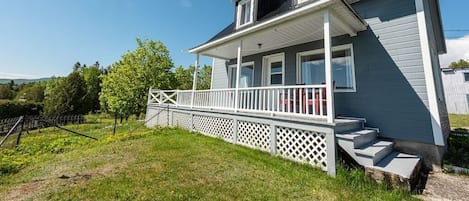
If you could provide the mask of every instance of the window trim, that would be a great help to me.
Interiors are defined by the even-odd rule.
[[[236,25],[237,29],[238,29],[242,27],[246,26],[253,23],[254,21],[254,2],[255,0],[240,0],[238,4],[236,10],[237,8]],[[247,22],[243,24],[241,24],[241,13],[242,5],[246,4],[249,1],[250,1],[251,6],[250,15],[250,21]]]
[[[463,73],[463,78],[464,82],[469,82],[469,80],[466,80],[466,74],[468,74],[469,76],[469,72],[463,72],[462,75]]]
[[[228,88],[236,88],[236,86],[231,87],[232,79],[232,73],[233,73],[232,69],[236,69],[237,67],[237,63],[235,63],[228,66]],[[251,82],[252,87],[254,87],[255,79],[255,62],[253,61],[249,61],[251,62],[243,62],[241,66],[241,69],[244,66],[252,66],[253,68],[252,77],[253,75],[252,84]],[[251,87],[247,87],[245,88],[249,88]]]
[[[353,44],[344,44],[346,45],[341,45],[332,47],[332,52],[337,51],[350,49],[352,61],[351,62],[352,70],[351,68],[352,74],[352,88],[350,89],[334,89],[334,92],[349,92],[351,93],[356,92],[356,85],[355,66]],[[295,55],[297,55],[296,62],[297,63],[296,68],[296,78],[297,82],[302,82],[301,71],[301,57],[304,56],[324,53],[324,48],[320,49],[316,49],[307,51],[299,52]]]
[[[265,86],[285,86],[285,54],[286,53],[282,52],[280,53],[279,53],[268,55],[262,57],[263,67],[263,74],[262,85]],[[276,57],[281,57],[282,67],[282,83],[280,84],[271,84],[271,75],[272,75],[270,71],[269,59],[273,58]]]

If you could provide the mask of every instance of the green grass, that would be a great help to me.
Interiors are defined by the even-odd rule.
[[[68,127],[99,138],[98,142],[50,130],[34,133],[23,139],[21,147],[14,153],[5,153],[10,151],[1,150],[1,154],[7,154],[11,157],[23,157],[28,160],[17,172],[0,176],[0,197],[11,199],[25,198],[31,200],[417,200],[406,192],[387,189],[385,185],[378,184],[366,178],[362,170],[350,170],[340,167],[336,178],[331,178],[321,170],[281,159],[262,152],[227,143],[221,140],[207,137],[179,129],[151,129],[141,128],[131,134],[127,132],[136,127],[139,123],[132,121],[118,128],[118,135],[112,136],[112,120],[100,120],[100,123]],[[51,151],[49,144],[66,140],[71,139],[72,143],[63,143],[55,146],[63,150],[59,152]],[[38,153],[36,148],[27,149],[27,147],[41,146],[45,151]]]
[[[461,128],[466,127],[464,128],[469,128],[469,115],[464,115],[450,114],[449,116],[451,128],[455,129],[456,128]]]

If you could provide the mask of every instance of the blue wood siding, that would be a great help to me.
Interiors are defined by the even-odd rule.
[[[228,88],[228,73],[227,68],[226,61],[221,59],[216,59],[216,57],[213,61],[212,75],[211,82],[212,82],[211,87],[213,89],[224,89]]]
[[[433,144],[434,142],[427,93],[416,12],[415,0],[363,0],[352,5],[357,12],[369,25],[368,30],[360,32],[356,37],[340,36],[332,39],[333,46],[352,43],[354,48],[356,87],[356,92],[344,92],[335,94],[335,106],[337,115],[355,117],[362,117],[367,119],[368,126],[379,128],[383,137]],[[315,41],[308,43],[289,47],[254,55],[244,56],[243,62],[255,61],[255,86],[262,86],[262,56],[285,52],[285,85],[292,85],[297,84],[296,77],[296,54],[305,51],[323,48],[323,41]],[[214,79],[214,85],[221,86],[223,79]],[[233,65],[237,60],[233,59],[227,62]],[[434,36],[432,35],[430,40],[434,40]],[[436,58],[434,64],[438,63]],[[436,57],[437,53],[431,56]]]
[[[367,118],[369,126],[381,128],[380,136],[427,143],[434,142],[428,102],[427,91],[424,72],[415,4],[415,0],[365,0],[353,5],[354,9],[369,23],[369,30],[359,33],[357,37],[353,38],[355,57],[357,93],[336,93],[336,112],[341,115]]]

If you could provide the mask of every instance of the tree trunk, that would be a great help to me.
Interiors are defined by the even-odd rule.
[[[115,119],[114,123],[113,134],[114,136],[116,132],[117,118],[117,114],[115,114],[114,118],[115,116],[114,121]]]

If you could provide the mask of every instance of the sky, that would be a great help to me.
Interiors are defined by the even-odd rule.
[[[169,49],[175,66],[185,66],[192,65],[195,59],[194,55],[187,53],[187,50],[204,42],[232,22],[234,14],[234,8],[231,0],[78,0],[43,0],[39,1],[29,0],[0,0],[0,78],[35,78],[55,76],[65,76],[71,72],[74,64],[78,61],[82,64],[92,65],[98,60],[102,66],[107,66],[119,60],[122,55],[136,48],[136,38],[162,41]],[[469,0],[440,0],[443,23],[447,40],[448,54],[440,57],[442,66],[446,66],[452,61],[462,58],[469,59],[469,21],[467,17],[460,17],[466,12],[469,5]],[[211,59],[203,57],[200,63],[211,65]],[[448,31],[457,29],[466,31]]]

